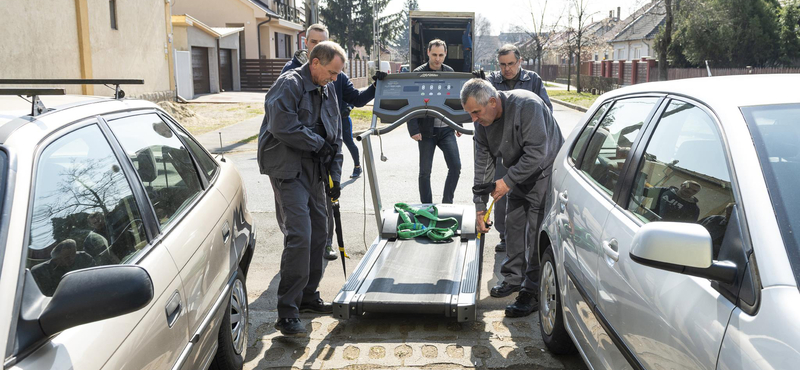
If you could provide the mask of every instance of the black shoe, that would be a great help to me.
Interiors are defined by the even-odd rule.
[[[505,281],[493,287],[490,291],[491,296],[496,298],[505,297],[510,295],[514,292],[519,291],[522,287],[518,285],[514,286],[514,285],[507,284]]]
[[[522,290],[517,297],[515,303],[512,304],[506,307],[505,312],[505,316],[510,317],[522,317],[527,316],[538,310],[539,303],[537,298],[531,293]]]
[[[502,240],[495,246],[495,251],[498,252],[505,252],[506,250],[506,242],[504,239],[500,239]]]
[[[324,254],[324,258],[327,260],[335,260],[338,258],[338,254],[336,250],[334,249],[332,245],[327,245]]]
[[[333,310],[331,303],[325,303],[322,299],[318,299],[308,303],[301,304],[299,308],[299,312],[304,313],[332,314]]]
[[[362,167],[360,166],[355,166],[353,172],[350,177],[351,178],[358,178],[361,176],[362,172]]]
[[[304,336],[308,333],[306,329],[298,318],[281,318],[283,319],[278,319],[274,326],[276,330],[280,331],[281,334],[285,336]]]

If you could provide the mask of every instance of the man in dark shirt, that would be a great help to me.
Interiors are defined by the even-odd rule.
[[[547,195],[550,190],[550,177],[554,160],[564,141],[559,128],[546,105],[538,95],[526,90],[497,91],[489,82],[481,79],[472,79],[463,86],[461,92],[461,103],[476,124],[474,140],[475,148],[475,185],[490,183],[495,177],[495,163],[499,157],[508,168],[506,175],[495,182],[495,190],[490,194],[496,201],[508,196],[506,227],[507,239],[507,255],[501,266],[503,281],[491,290],[491,296],[506,296],[515,291],[520,291],[515,303],[506,307],[505,314],[510,317],[527,316],[538,309],[539,278],[538,237],[531,241],[527,241],[526,230],[532,230],[527,234],[536,236],[544,218]],[[488,199],[487,195],[475,195],[474,200],[476,207],[476,228],[480,234],[489,230],[483,220]]]
[[[317,290],[323,271],[323,255],[327,233],[326,197],[339,198],[342,157],[341,151],[342,135],[339,111],[333,84],[346,62],[346,54],[338,44],[326,41],[318,44],[309,55],[309,62],[280,76],[267,94],[265,100],[265,114],[258,140],[258,162],[261,173],[269,176],[280,209],[277,213],[283,217],[284,246],[281,261],[277,308],[279,318],[274,327],[285,335],[307,334],[299,319],[299,312],[332,313],[332,306],[322,301]],[[328,172],[334,184],[333,188],[327,188]]]
[[[486,79],[499,91],[507,91],[515,89],[527,90],[537,94],[552,112],[553,108],[543,82],[537,73],[521,68],[521,56],[518,48],[511,44],[506,44],[499,49],[497,55],[500,71],[493,71]],[[506,252],[505,228],[506,208],[507,199],[502,199],[497,201],[494,207],[494,212],[495,226],[500,236],[500,242],[495,248],[496,252]],[[496,163],[495,180],[501,179],[506,173],[506,168],[503,164],[501,159]]]
[[[701,189],[701,185],[695,181],[689,180],[685,180],[679,188],[673,186],[665,187],[645,188],[644,196],[656,198],[651,210],[658,215],[661,221],[686,222],[694,223],[698,221],[700,210],[697,204],[698,200],[695,196]]]
[[[362,107],[375,97],[375,83],[362,90],[356,89],[346,73],[341,72],[334,83],[334,88],[338,103],[343,131],[343,141],[351,155],[354,163],[354,169],[350,178],[359,178],[362,173],[358,148],[353,140],[352,131],[352,121],[350,117],[351,106]],[[306,32],[306,50],[298,50],[291,61],[286,63],[282,70],[282,74],[290,70],[300,67],[308,61],[308,55],[319,42],[328,41],[328,28],[319,23],[309,26]],[[334,231],[332,211],[332,206],[329,201],[328,208],[329,222],[328,237],[324,259],[333,260],[338,259],[338,252],[332,247],[332,240]],[[381,72],[373,78],[377,79],[382,77]],[[282,219],[279,214],[279,224],[283,225]]]
[[[454,194],[460,175],[461,163],[456,138],[461,135],[437,118],[427,117],[426,118],[410,120],[407,125],[411,138],[418,142],[419,154],[419,176],[418,180],[421,203],[433,203],[430,178],[435,150],[437,146],[442,150],[448,169],[448,173],[446,178],[442,203],[453,203]],[[428,44],[427,52],[429,61],[415,69],[414,72],[455,72],[452,68],[443,63],[447,53],[447,47],[443,40],[435,39]]]

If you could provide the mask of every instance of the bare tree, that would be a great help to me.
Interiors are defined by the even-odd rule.
[[[547,24],[545,20],[547,14],[548,0],[538,1],[539,7],[535,7],[532,0],[529,0],[528,4],[531,23],[532,27],[516,26],[511,28],[514,30],[527,33],[531,40],[529,43],[525,43],[520,50],[526,57],[526,59],[533,59],[536,66],[536,72],[541,74],[541,68],[543,61],[544,47],[549,43],[556,32],[556,28],[561,21],[563,13],[559,15],[553,23]]]
[[[476,14],[474,29],[475,31],[473,57],[473,69],[475,62],[490,59],[497,50],[497,43],[492,38],[491,34],[492,26],[490,21],[485,17],[479,14]]]
[[[581,55],[583,46],[592,43],[592,36],[587,31],[587,29],[590,24],[590,17],[594,14],[588,14],[587,11],[589,0],[572,0],[570,14],[574,11],[574,19],[576,22],[574,30],[574,49],[576,57],[576,63],[578,67],[578,71],[576,75],[576,83],[577,93],[581,92],[580,70],[581,62]],[[573,19],[570,15],[570,26],[572,26],[571,21]]]

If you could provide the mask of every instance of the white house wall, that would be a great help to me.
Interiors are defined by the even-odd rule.
[[[613,60],[634,60],[646,56],[653,56],[650,45],[642,40],[640,41],[633,41],[617,43],[612,44],[614,48],[613,53]],[[637,57],[636,52],[637,47],[639,52]],[[622,54],[620,54],[620,49],[622,49]]]

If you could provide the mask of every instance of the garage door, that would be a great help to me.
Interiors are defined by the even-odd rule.
[[[221,89],[224,91],[232,91],[233,89],[232,56],[231,49],[220,49],[219,59],[220,63],[220,67]]]
[[[194,88],[194,94],[210,93],[209,72],[209,67],[208,52],[207,48],[192,47],[192,64]]]

